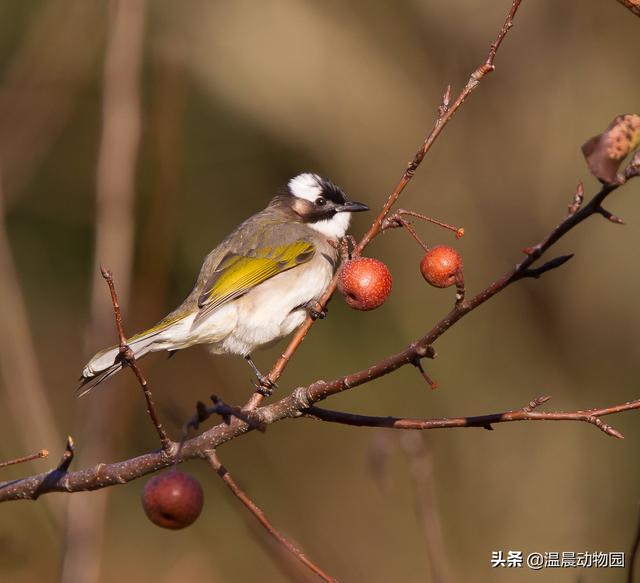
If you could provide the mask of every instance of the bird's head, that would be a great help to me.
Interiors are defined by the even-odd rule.
[[[290,207],[293,211],[303,222],[324,235],[331,238],[340,238],[344,236],[349,226],[351,213],[370,210],[365,204],[348,200],[344,192],[337,186],[330,181],[312,173],[303,173],[291,179],[288,183],[284,195],[280,200]]]

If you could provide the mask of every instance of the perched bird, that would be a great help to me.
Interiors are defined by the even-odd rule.
[[[348,200],[344,192],[332,182],[312,173],[304,173],[293,178],[275,195],[266,208],[244,221],[206,257],[194,287],[182,304],[153,327],[128,339],[128,343],[136,359],[155,351],[175,351],[197,344],[206,344],[214,354],[235,354],[243,356],[254,370],[261,385],[267,383],[251,359],[251,353],[257,348],[273,344],[300,326],[308,313],[317,316],[317,301],[329,284],[336,266],[338,251],[332,243],[344,236],[349,226],[351,213],[369,210],[366,205]],[[118,347],[111,347],[96,354],[87,364],[82,373],[80,391],[84,394],[124,367]]]

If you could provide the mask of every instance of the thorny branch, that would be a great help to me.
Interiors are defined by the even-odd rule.
[[[201,401],[196,402],[196,414],[183,425],[183,436],[186,436],[190,429],[197,430],[201,424],[213,415],[217,415],[221,417],[224,423],[228,425],[234,417],[246,423],[252,428],[264,432],[266,428],[255,415],[252,411],[244,411],[240,408],[227,404],[216,395],[211,395],[212,406],[208,407]]]
[[[257,423],[268,425],[284,419],[302,417],[313,412],[312,405],[333,395],[369,382],[393,372],[401,367],[433,354],[433,343],[460,319],[514,282],[530,276],[532,266],[555,242],[590,216],[596,214],[608,195],[640,173],[637,155],[621,175],[619,182],[603,185],[600,191],[584,206],[578,210],[572,208],[565,218],[538,244],[527,249],[525,258],[512,269],[470,299],[460,302],[425,335],[410,344],[402,351],[386,358],[365,369],[328,381],[319,380],[306,387],[300,387],[279,401],[252,411],[252,425],[234,415],[229,424],[222,423],[185,442],[177,459],[178,444],[171,442],[165,450],[153,452],[112,464],[100,464],[96,467],[72,472],[59,468],[22,479],[0,484],[0,501],[20,499],[34,499],[45,493],[57,491],[71,492],[97,489],[130,481],[157,470],[185,460],[205,457],[207,452],[253,429]],[[423,420],[408,420],[388,418],[384,421],[358,416],[351,417],[377,426],[420,429],[467,427],[487,427],[493,424],[515,421],[580,421],[592,424],[611,436],[623,437],[617,430],[603,423],[600,417],[640,408],[640,399],[603,408],[571,412],[548,412],[532,411],[534,402],[522,410],[471,417],[463,417]],[[332,413],[334,417],[340,416],[341,421],[349,420],[349,414]]]
[[[507,33],[513,25],[513,20],[522,0],[513,0],[511,7],[496,38],[490,47],[485,61],[473,71],[466,84],[454,101],[450,103],[451,89],[449,85],[444,93],[434,126],[408,165],[395,188],[389,196],[381,211],[354,250],[356,255],[360,254],[382,230],[383,222],[412,178],[424,158],[444,128],[467,98],[485,76],[494,70],[494,60],[498,50]],[[314,323],[313,319],[308,317],[296,333],[267,376],[274,384],[279,379],[290,360],[301,344]],[[337,288],[337,273],[318,302],[321,307],[325,307]],[[246,409],[253,409],[259,406],[264,397],[261,393],[255,392],[245,406]]]
[[[159,450],[111,464],[99,464],[91,468],[69,472],[64,466],[22,479],[0,483],[0,502],[12,500],[37,499],[40,495],[52,492],[73,492],[93,490],[129,482],[166,467],[191,459],[205,459],[210,451],[250,431],[251,427],[246,422],[238,422],[229,425],[222,423],[195,437],[185,441],[178,460],[176,447],[166,451]],[[475,427],[487,428],[496,424],[515,421],[580,421],[590,423],[611,436],[622,437],[618,431],[603,423],[601,417],[632,410],[640,409],[640,399],[608,407],[571,412],[533,412],[535,401],[520,410],[479,416],[416,420],[406,419],[366,417],[327,411],[327,416],[340,417],[339,422],[355,419],[369,422],[346,424],[403,429],[429,429]],[[320,411],[319,417],[324,414],[322,409],[312,408],[315,403],[325,398],[328,389],[348,383],[348,376],[329,383],[319,381],[307,387],[300,387],[291,394],[277,402],[257,409],[254,413],[265,424],[269,425],[282,420],[314,415]],[[366,370],[351,377],[366,374]]]
[[[468,427],[492,429],[495,424],[517,421],[578,421],[588,423],[616,438],[624,438],[620,432],[602,421],[601,417],[640,408],[640,399],[608,407],[570,412],[547,412],[536,410],[550,398],[542,395],[520,409],[477,416],[430,419],[415,419],[358,415],[319,408],[315,404],[335,394],[372,381],[410,363],[422,370],[421,359],[434,356],[433,343],[464,316],[513,283],[523,278],[536,278],[563,265],[572,255],[556,257],[538,266],[534,265],[559,239],[590,216],[596,214],[616,223],[623,222],[601,206],[608,195],[630,179],[640,174],[640,156],[636,155],[632,162],[616,181],[605,184],[584,207],[584,188],[579,185],[565,218],[538,244],[525,250],[525,258],[506,273],[470,299],[465,299],[463,281],[459,282],[457,300],[451,311],[428,332],[401,351],[382,360],[363,370],[329,381],[319,380],[305,387],[300,387],[287,396],[267,406],[260,406],[264,396],[255,393],[242,409],[227,405],[214,396],[212,408],[199,403],[195,417],[185,425],[185,429],[196,428],[212,414],[220,415],[223,421],[201,434],[177,444],[169,439],[158,419],[148,386],[126,341],[117,297],[111,273],[103,269],[102,273],[109,286],[115,316],[122,362],[132,368],[147,400],[148,412],[161,441],[162,449],[119,462],[76,471],[68,471],[74,455],[73,441],[69,438],[63,457],[57,467],[47,472],[0,484],[0,501],[37,498],[48,492],[73,492],[98,489],[131,481],[170,465],[197,458],[206,460],[235,495],[279,543],[312,571],[327,581],[334,581],[278,532],[267,519],[262,511],[238,485],[217,457],[216,447],[255,429],[263,430],[267,425],[286,419],[308,417],[347,425],[420,430]],[[393,216],[389,213],[436,139],[467,97],[494,68],[494,59],[513,21],[521,0],[514,0],[502,28],[490,48],[486,59],[471,75],[466,85],[452,103],[450,86],[445,92],[433,128],[407,167],[398,183],[368,231],[354,248],[356,256],[388,226],[402,226],[419,239],[402,215],[412,213],[398,210]],[[307,318],[269,374],[271,382],[276,382],[313,324],[313,319]],[[319,302],[323,308],[336,289],[335,277]],[[399,217],[396,225],[389,225],[391,217]],[[30,456],[12,463],[34,458]]]
[[[99,464],[95,467],[71,472],[59,468],[22,479],[0,484],[0,501],[19,499],[34,499],[42,494],[55,491],[71,492],[96,489],[130,481],[179,461],[205,457],[207,452],[259,426],[265,426],[283,419],[326,415],[344,422],[357,420],[363,425],[420,429],[459,427],[485,427],[504,422],[531,420],[580,421],[587,422],[616,437],[622,437],[618,431],[603,423],[599,418],[603,416],[640,408],[640,400],[604,408],[570,412],[548,412],[532,411],[535,402],[520,410],[481,416],[415,420],[388,418],[375,418],[318,410],[314,404],[332,395],[372,381],[432,354],[434,342],[465,315],[519,279],[536,276],[564,261],[564,256],[535,269],[532,265],[559,239],[591,215],[598,214],[606,197],[627,181],[640,173],[637,155],[617,182],[603,185],[601,190],[583,207],[584,189],[579,188],[565,218],[538,244],[527,249],[525,258],[512,269],[470,299],[460,302],[425,335],[408,345],[403,351],[388,357],[365,369],[330,381],[317,381],[306,387],[300,387],[289,395],[270,405],[256,408],[257,404],[252,400],[243,410],[252,409],[251,423],[234,413],[230,418],[230,423],[221,423],[199,435],[185,441],[177,461],[178,444],[169,441],[164,449],[112,464]],[[359,245],[362,249],[380,229],[384,218],[406,184],[406,171],[403,179],[386,204],[383,212]],[[443,124],[444,116],[451,116],[454,107],[449,108],[446,96],[436,125],[420,152],[428,150]],[[507,21],[511,19],[520,2],[514,2]],[[509,28],[505,24],[499,36],[499,41]],[[492,49],[487,62],[491,64],[495,54]],[[471,89],[462,92],[467,96]]]

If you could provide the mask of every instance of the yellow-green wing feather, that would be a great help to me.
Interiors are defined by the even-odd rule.
[[[307,240],[297,240],[290,244],[273,247],[266,246],[252,251],[246,255],[239,255],[230,253],[225,256],[208,282],[198,300],[198,305],[201,309],[196,318],[194,324],[201,320],[213,310],[230,301],[243,295],[256,286],[276,275],[305,263],[311,259],[315,252],[315,246]]]
[[[143,338],[147,338],[151,336],[156,335],[163,331],[171,325],[182,319],[184,316],[184,314],[177,314],[173,315],[169,315],[152,327],[134,335],[127,339],[128,343],[134,342]]]

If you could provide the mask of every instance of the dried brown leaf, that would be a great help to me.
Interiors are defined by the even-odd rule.
[[[624,114],[616,117],[603,133],[593,137],[583,144],[582,151],[592,174],[604,183],[612,183],[617,181],[617,172],[622,160],[640,145],[640,115],[632,114]]]

